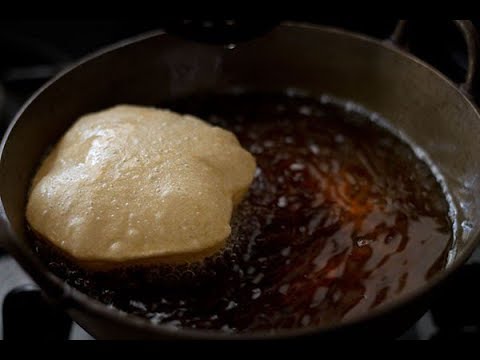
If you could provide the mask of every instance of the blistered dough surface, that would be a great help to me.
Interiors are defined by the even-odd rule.
[[[42,164],[34,178],[26,212],[28,222],[34,231],[77,260],[94,264],[150,261],[164,263],[179,263],[199,260],[221,249],[230,233],[230,221],[233,209],[248,189],[255,171],[255,161],[251,154],[242,148],[232,133],[210,125],[197,118],[164,110],[135,106],[122,105],[80,118],[67,132]]]

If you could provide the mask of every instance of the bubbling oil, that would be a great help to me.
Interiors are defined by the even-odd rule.
[[[85,293],[119,309],[145,317],[156,323],[179,327],[221,330],[227,332],[266,330],[333,324],[366,312],[420,286],[445,267],[452,236],[449,207],[441,187],[425,162],[417,158],[411,147],[390,132],[369,119],[365,113],[339,103],[291,94],[236,93],[185,99],[161,106],[180,112],[193,114],[235,133],[242,145],[256,157],[258,167],[249,192],[232,217],[232,234],[224,251],[200,264],[130,268],[105,272],[87,272],[54,251],[37,238],[37,249],[54,272]]]

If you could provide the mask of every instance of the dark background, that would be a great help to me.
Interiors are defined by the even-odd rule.
[[[3,121],[10,118],[27,96],[61,68],[82,56],[106,45],[137,34],[156,29],[163,29],[166,25],[178,19],[166,18],[154,18],[140,19],[133,17],[137,20],[113,19],[92,19],[4,20],[0,19],[0,81],[9,97],[8,108],[4,110]],[[419,56],[437,67],[458,82],[463,78],[466,65],[465,49],[461,35],[448,20],[411,20],[410,33],[409,37],[412,51]],[[340,27],[370,35],[379,38],[387,38],[393,32],[397,19],[381,16],[370,18],[339,17],[298,17],[285,20],[303,21]],[[261,24],[260,20],[244,19],[245,22]],[[283,20],[279,17],[263,20],[267,22]],[[473,22],[480,27],[480,17]]]

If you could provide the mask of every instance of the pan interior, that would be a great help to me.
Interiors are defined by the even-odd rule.
[[[338,100],[325,95],[316,98],[293,90],[276,94],[237,90],[232,93],[197,95],[158,105],[183,113],[195,115],[236,134],[241,144],[256,157],[257,167],[253,183],[247,196],[237,208],[232,219],[232,233],[223,252],[196,264],[168,266],[131,267],[105,271],[86,271],[39,239],[35,247],[54,273],[90,296],[124,311],[145,317],[155,324],[232,332],[254,332],[337,324],[392,302],[396,298],[422,286],[445,267],[452,242],[452,221],[449,211],[452,207],[446,199],[442,183],[411,147],[388,129],[388,123],[355,104]]]

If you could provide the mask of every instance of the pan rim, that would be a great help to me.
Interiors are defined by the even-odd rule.
[[[73,310],[86,312],[93,316],[97,316],[113,323],[120,322],[136,329],[147,330],[150,334],[154,334],[187,339],[221,339],[225,340],[246,339],[252,340],[269,339],[281,339],[315,335],[323,335],[359,325],[369,320],[375,320],[410,303],[415,299],[424,296],[429,293],[467,261],[480,241],[480,235],[466,244],[460,255],[444,270],[430,279],[425,285],[397,297],[388,303],[365,313],[339,323],[322,326],[311,326],[300,328],[276,330],[272,332],[260,331],[255,331],[247,333],[227,333],[217,330],[195,329],[173,329],[165,325],[152,323],[148,319],[113,308],[87,295],[67,284],[61,279],[44,267],[45,277],[52,285],[62,290],[67,311]],[[349,37],[397,54],[421,66],[442,80],[446,85],[454,89],[472,108],[477,117],[480,118],[480,113],[477,107],[456,84],[437,69],[408,52],[398,47],[387,40],[380,40],[361,34],[334,27],[295,22],[283,22],[276,29],[295,29],[324,32],[339,36]],[[127,46],[157,37],[166,35],[164,31],[155,30],[129,38],[103,48],[79,60],[61,72],[43,86],[31,96],[18,112],[5,132],[0,147],[0,162],[4,162],[4,149],[17,122],[28,107],[39,96],[52,84],[78,67],[103,55]],[[7,230],[9,234],[7,242],[14,242],[15,235],[9,221],[0,195],[0,214],[6,221]],[[15,260],[23,266],[14,256]],[[31,252],[31,256],[37,257]]]

